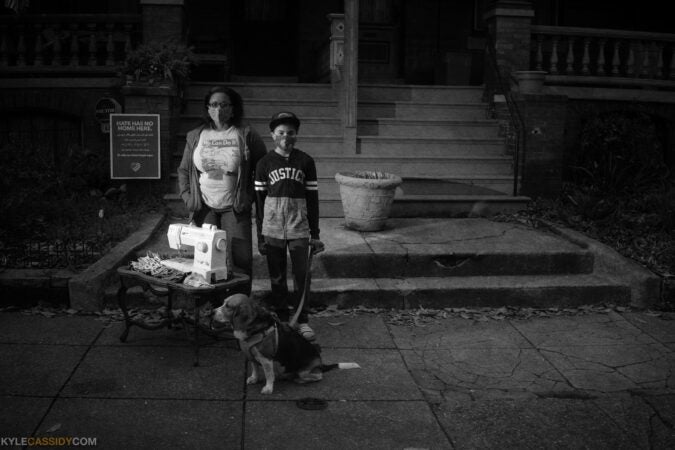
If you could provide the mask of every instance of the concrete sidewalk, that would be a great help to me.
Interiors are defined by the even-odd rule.
[[[461,319],[461,311],[447,316],[354,310],[320,313],[310,318],[323,349],[324,363],[357,361],[362,369],[330,371],[320,383],[301,385],[279,380],[272,396],[261,396],[259,386],[245,386],[245,360],[232,341],[209,339],[201,351],[201,367],[192,367],[192,349],[182,329],[149,331],[132,328],[127,344],[118,341],[123,325],[104,317],[59,314],[50,318],[13,312],[0,313],[0,368],[3,380],[1,387],[0,443],[12,445],[8,438],[47,437],[95,438],[98,449],[201,448],[387,449],[562,448],[660,449],[675,448],[675,328],[672,313],[656,317],[648,312],[618,312],[566,315],[559,311],[546,318],[483,320]],[[325,410],[301,410],[296,402],[309,396],[327,401]]]

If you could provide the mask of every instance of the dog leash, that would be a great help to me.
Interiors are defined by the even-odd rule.
[[[296,309],[296,311],[289,324],[291,327],[295,327],[300,314],[303,308],[307,292],[309,288],[311,275],[311,265],[314,253],[314,250],[310,244],[309,247],[309,252],[307,260],[307,268],[305,276],[303,291],[301,298]]]

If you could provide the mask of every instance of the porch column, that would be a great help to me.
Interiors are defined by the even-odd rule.
[[[185,16],[184,7],[184,0],[140,0],[142,20],[142,27],[143,33],[142,40],[144,43],[157,42],[167,42],[182,43],[184,39]]]
[[[512,73],[518,70],[529,70],[531,30],[531,23],[534,12],[531,0],[497,0],[489,5],[484,15],[488,29],[489,36],[493,41],[496,53],[497,63],[505,82],[510,82]]]
[[[345,22],[345,44],[343,88],[342,94],[343,114],[344,134],[343,138],[344,142],[344,152],[350,154],[356,154],[357,111],[358,69],[358,42],[359,0],[344,0]]]

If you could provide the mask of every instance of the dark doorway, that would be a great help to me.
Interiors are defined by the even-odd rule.
[[[233,72],[238,75],[271,76],[297,76],[297,55],[298,0],[236,0],[232,18],[234,50]]]

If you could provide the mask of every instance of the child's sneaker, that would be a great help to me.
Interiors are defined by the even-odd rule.
[[[315,334],[311,327],[306,323],[299,323],[296,327],[297,330],[306,340],[311,341],[315,339]]]

